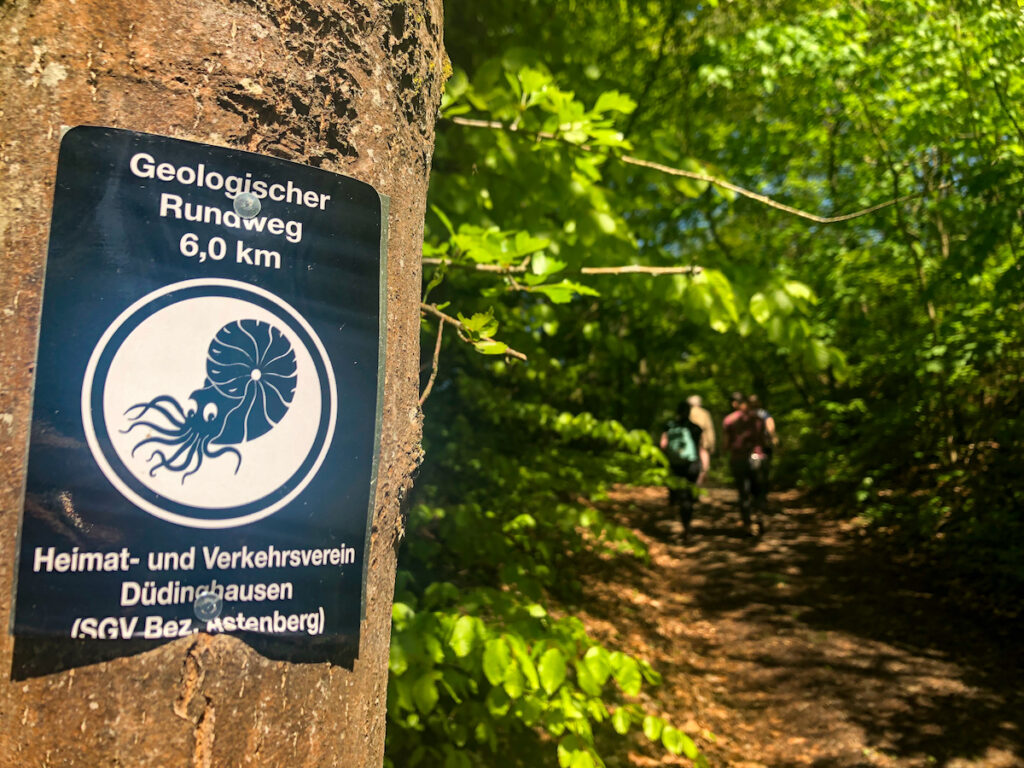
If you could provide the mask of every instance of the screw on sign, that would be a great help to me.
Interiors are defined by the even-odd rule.
[[[194,612],[197,618],[202,621],[210,621],[215,619],[221,614],[223,607],[223,600],[220,595],[210,590],[203,590],[197,596],[193,604]]]

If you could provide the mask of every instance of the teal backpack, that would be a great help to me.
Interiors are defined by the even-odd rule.
[[[675,422],[671,422],[667,430],[668,445],[665,451],[671,465],[686,465],[698,460],[698,450],[690,429]]]

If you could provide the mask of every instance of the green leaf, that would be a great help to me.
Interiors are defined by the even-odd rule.
[[[598,227],[604,234],[609,235],[613,234],[617,231],[618,225],[614,217],[607,213],[600,211],[593,213],[594,220]]]
[[[522,696],[525,691],[526,679],[519,665],[512,663],[506,670],[502,682],[502,686],[509,697],[514,700]]]
[[[619,666],[614,672],[614,676],[620,687],[625,694],[631,696],[635,696],[639,694],[642,686],[642,677],[636,660],[629,657],[624,657]]]
[[[532,691],[540,687],[540,681],[534,661],[527,652],[525,644],[520,637],[511,634],[510,639],[510,646],[514,658],[518,663],[518,667],[521,671],[527,684]]]
[[[415,611],[407,604],[399,602],[395,602],[392,606],[392,620],[397,624],[404,624],[411,620],[415,615]]]
[[[662,731],[661,737],[664,747],[670,752],[675,755],[680,755],[683,750],[683,734],[678,730],[672,726],[666,725]]]
[[[460,312],[457,317],[462,324],[465,331],[483,336],[492,336],[497,330],[498,324],[493,317],[493,310],[489,310],[484,313],[476,313],[469,317],[465,317]]]
[[[499,637],[486,642],[482,664],[484,673],[488,681],[494,686],[500,685],[503,681],[507,670],[512,663],[511,656],[508,646],[504,639]]]
[[[749,304],[749,310],[754,319],[759,325],[763,325],[768,321],[771,316],[771,309],[765,294],[759,292],[750,297]]]
[[[584,656],[584,663],[590,672],[598,686],[603,686],[611,673],[612,669],[607,650],[599,646],[594,646],[589,649]]]
[[[465,71],[461,68],[454,68],[452,74],[445,84],[445,92],[453,101],[465,93],[469,86],[469,80]]]
[[[810,287],[803,283],[793,280],[788,280],[784,282],[784,289],[791,297],[805,301],[812,304],[816,303],[817,299]]]
[[[547,248],[551,243],[550,239],[535,237],[524,231],[519,231],[515,233],[514,242],[514,254],[518,261],[528,255]]]
[[[522,92],[527,95],[536,94],[544,90],[551,82],[550,76],[539,70],[529,67],[524,67],[518,74],[518,79],[522,86]]]
[[[685,734],[682,734],[682,747],[683,755],[689,759],[693,760],[697,759],[700,755],[698,748],[691,738]]]
[[[543,253],[537,253],[532,259],[530,264],[531,272],[535,275],[545,277],[560,271],[567,266],[566,262],[561,261],[548,256]]]
[[[612,715],[612,725],[615,731],[621,735],[625,735],[629,730],[631,723],[631,718],[625,707],[618,707]]]
[[[436,705],[439,699],[439,694],[437,689],[436,680],[439,673],[431,671],[422,675],[413,685],[412,694],[413,699],[418,710],[425,715],[430,713]]]
[[[599,96],[593,111],[600,113],[611,111],[616,111],[626,114],[630,114],[635,110],[637,103],[629,96],[613,90],[604,92]]]
[[[706,269],[704,272],[717,300],[716,304],[726,314],[724,319],[736,324],[739,320],[739,315],[737,310],[735,297],[732,285],[726,276],[718,270]]]
[[[511,708],[512,700],[502,687],[496,687],[491,689],[486,698],[485,703],[489,712],[495,717],[500,718],[505,716]]]
[[[782,289],[775,288],[772,292],[773,303],[777,311],[783,314],[788,315],[792,313],[795,308],[788,292]]]
[[[432,212],[436,215],[448,231],[450,235],[455,236],[455,230],[448,216],[436,205],[431,205],[430,207]]]
[[[561,768],[594,768],[595,764],[589,746],[579,735],[571,735],[562,739],[557,746],[557,753],[558,763]]]
[[[586,665],[578,661],[574,663],[576,671],[576,676],[578,687],[589,695],[599,697],[602,693],[602,687],[596,680]]]
[[[648,715],[644,717],[643,724],[643,731],[645,736],[652,742],[657,742],[661,736],[666,724],[664,720],[658,717]]]
[[[673,754],[677,755],[682,754],[692,760],[697,758],[699,751],[693,741],[686,735],[674,727],[667,724],[662,733],[662,742],[666,749]]]
[[[497,355],[504,354],[509,348],[507,344],[495,340],[489,339],[474,342],[474,348],[479,352],[486,355]]]
[[[540,717],[544,708],[537,696],[527,695],[517,701],[515,707],[515,713],[524,724],[530,726],[534,725]]]
[[[566,660],[564,654],[556,648],[551,648],[546,651],[541,658],[538,668],[541,684],[546,693],[550,695],[562,684],[566,676]]]
[[[469,655],[475,646],[478,620],[469,616],[463,615],[457,619],[453,628],[452,634],[448,642],[449,645],[458,657],[463,658]]]
[[[547,296],[554,303],[559,304],[568,303],[575,295],[594,296],[601,295],[594,289],[589,287],[572,281],[562,280],[560,283],[537,286],[531,289],[534,292],[541,293]]]
[[[823,371],[827,369],[831,359],[828,346],[819,339],[812,339],[809,344],[807,350],[806,362],[810,370]],[[939,362],[939,371],[943,366]]]
[[[399,676],[405,673],[409,666],[407,657],[398,635],[393,634],[388,663],[389,670],[394,676]]]

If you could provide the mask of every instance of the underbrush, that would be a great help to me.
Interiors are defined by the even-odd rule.
[[[621,649],[606,647],[589,636],[580,620],[555,608],[576,603],[581,587],[577,573],[581,560],[597,555],[613,566],[618,559],[646,559],[647,552],[630,530],[614,523],[593,505],[616,483],[665,484],[664,460],[647,433],[627,430],[618,423],[498,397],[486,387],[467,379],[459,381],[460,397],[443,395],[432,403],[435,431],[426,438],[427,462],[412,503],[395,600],[389,686],[387,765],[405,768],[535,767],[542,764],[584,768],[606,765],[599,748],[612,735],[640,732],[672,753],[690,758],[696,766],[708,765],[692,740],[670,723],[645,711],[639,700],[642,690],[660,684],[660,675],[645,661]],[[458,403],[474,402],[478,407],[468,414]]]

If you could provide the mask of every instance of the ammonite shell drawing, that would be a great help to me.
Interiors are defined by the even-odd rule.
[[[244,319],[228,323],[217,332],[208,346],[205,383],[188,397],[196,406],[187,410],[171,395],[160,395],[147,402],[134,405],[125,412],[131,423],[124,433],[143,426],[155,433],[136,444],[131,454],[146,445],[167,446],[155,449],[148,460],[155,462],[150,469],[151,477],[160,469],[182,473],[182,481],[199,470],[205,458],[215,458],[228,453],[236,458],[236,473],[243,457],[235,446],[256,439],[272,430],[286,415],[294,397],[297,380],[296,358],[291,343],[279,329],[264,321]]]

